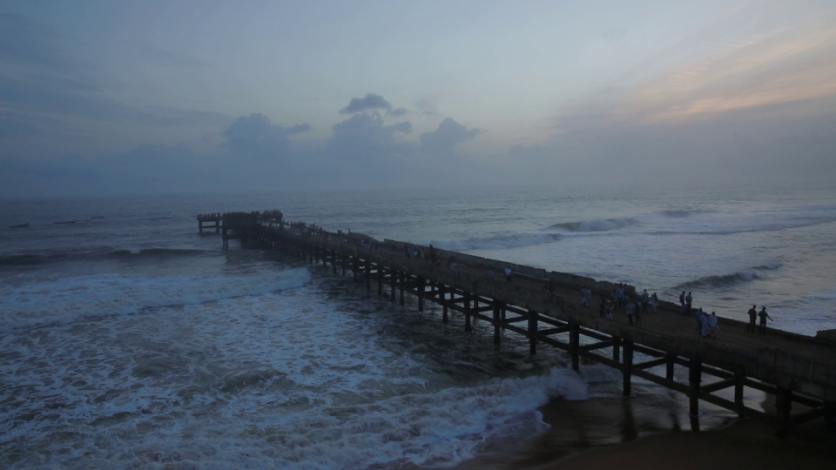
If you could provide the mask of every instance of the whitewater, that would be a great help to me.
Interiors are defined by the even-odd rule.
[[[522,337],[508,335],[499,349],[492,345],[492,329],[477,322],[473,334],[465,333],[460,315],[444,326],[437,310],[398,306],[327,270],[262,250],[221,250],[217,235],[197,235],[196,213],[280,209],[291,219],[373,236],[427,244],[538,267],[631,284],[673,301],[682,290],[692,292],[695,305],[743,321],[751,304],[766,305],[776,328],[806,334],[836,327],[836,189],[798,187],[775,192],[763,189],[655,189],[572,192],[554,188],[367,191],[158,196],[47,200],[0,201],[0,464],[5,468],[289,468],[293,469],[450,467],[498,451],[513,438],[516,451],[525,456],[548,429],[540,409],[554,400],[603,400],[620,398],[619,377],[607,369],[583,367],[580,377],[568,368],[563,354],[545,347],[532,358]],[[637,420],[640,433],[670,430],[669,414],[687,423],[687,411],[670,392],[637,380],[636,391],[666,412]],[[612,436],[586,437],[591,446],[612,443]],[[5,229],[26,222],[28,229]]]

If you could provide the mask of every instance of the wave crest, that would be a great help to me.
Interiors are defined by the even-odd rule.
[[[526,235],[525,234],[505,234],[501,235],[480,237],[472,237],[461,240],[445,241],[431,241],[430,243],[438,248],[453,251],[464,251],[482,249],[505,249],[544,244],[551,243],[559,240],[560,236],[556,234]]]
[[[732,286],[741,283],[751,282],[763,278],[758,272],[779,269],[783,265],[780,263],[770,263],[738,272],[728,274],[707,276],[701,278],[676,285],[674,289],[682,288],[682,289],[707,287],[714,288],[719,288]]]
[[[639,219],[632,218],[622,218],[600,219],[585,221],[560,223],[549,226],[550,229],[555,229],[573,232],[597,232],[608,231],[639,224]]]

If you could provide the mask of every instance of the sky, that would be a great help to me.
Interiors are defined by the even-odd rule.
[[[836,174],[836,3],[831,0],[567,1],[291,1],[263,0],[93,1],[3,0],[0,4],[0,198],[206,191],[529,184],[580,185],[666,184],[832,181]]]

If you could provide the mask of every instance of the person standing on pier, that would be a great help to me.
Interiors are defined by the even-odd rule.
[[[655,315],[657,312],[658,302],[658,298],[656,293],[654,292],[651,297],[651,301],[650,306],[651,304],[652,311]]]
[[[686,315],[690,316],[691,315],[692,307],[692,296],[690,291],[686,297],[685,296],[686,308]]]
[[[719,327],[719,321],[717,317],[715,312],[712,312],[707,321],[709,330],[708,333],[710,337],[715,338]]]
[[[759,334],[764,335],[766,334],[766,329],[767,319],[774,321],[767,313],[764,305],[758,314],[760,321]]]
[[[633,325],[633,318],[635,310],[635,306],[632,300],[628,300],[625,307],[629,322],[630,325]]]
[[[679,313],[684,314],[685,310],[685,291],[682,291],[679,297],[680,305],[681,309]]]
[[[751,309],[748,310],[749,319],[749,323],[747,327],[747,331],[756,332],[756,326],[757,314],[756,305],[753,305]]]
[[[506,277],[506,281],[510,283],[512,282],[512,271],[510,267],[506,267],[504,271],[504,273]]]
[[[646,313],[648,308],[649,302],[649,294],[648,294],[646,289],[644,289],[641,295],[641,311],[642,313]]]

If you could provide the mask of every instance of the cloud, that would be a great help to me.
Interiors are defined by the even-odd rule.
[[[387,111],[387,115],[398,117],[405,115],[409,112],[409,110],[403,107],[399,108],[398,108]]]
[[[468,130],[464,125],[458,123],[451,118],[446,118],[435,131],[424,133],[420,135],[420,141],[423,148],[428,152],[435,155],[448,154],[452,153],[454,147],[458,144],[465,142],[474,138],[482,132],[478,129],[472,129]]]
[[[412,124],[406,121],[387,126],[379,113],[375,112],[371,114],[364,113],[356,114],[344,121],[332,126],[333,134],[327,144],[327,149],[331,155],[338,156],[342,159],[348,158],[365,159],[378,159],[405,154],[409,145],[397,143],[394,136],[399,133],[405,134],[412,132]]]
[[[611,114],[616,119],[633,120],[637,118],[645,123],[657,123],[710,118],[719,114],[748,109],[763,108],[781,104],[815,100],[836,96],[836,62],[832,61],[836,53],[836,29],[816,27],[803,23],[788,28],[784,27],[753,37],[743,38],[736,43],[712,50],[627,91],[621,98],[623,104],[612,110]]]
[[[290,135],[294,135],[294,134],[307,132],[311,130],[311,126],[310,125],[306,123],[301,123],[303,124],[298,124],[286,129],[286,133]]]
[[[235,151],[247,154],[277,156],[283,154],[289,148],[289,141],[286,130],[281,126],[273,125],[268,117],[259,113],[254,113],[249,116],[240,117],[222,133],[228,140],[227,145]]]
[[[342,114],[347,114],[356,113],[368,110],[382,109],[387,110],[391,110],[391,104],[381,96],[376,94],[368,94],[362,98],[352,98],[347,106],[338,112]]]

